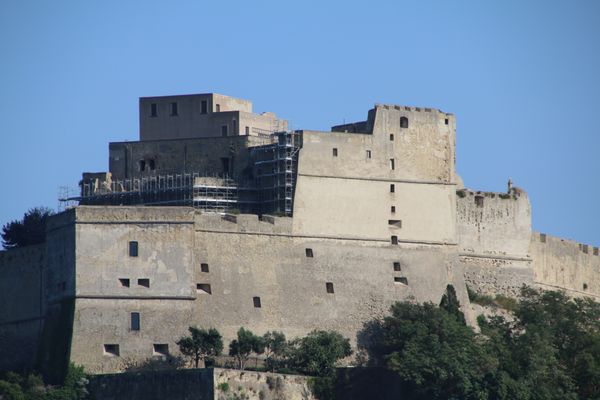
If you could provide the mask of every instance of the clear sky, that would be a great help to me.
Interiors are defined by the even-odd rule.
[[[215,92],[253,100],[256,112],[272,111],[291,121],[293,128],[328,130],[332,125],[366,118],[367,110],[377,102],[438,108],[457,115],[457,169],[467,187],[479,190],[504,191],[509,177],[529,194],[532,204],[534,229],[598,246],[600,237],[600,0],[396,1],[117,1],[1,0],[0,11],[0,225],[20,217],[28,208],[41,205],[56,208],[59,185],[76,186],[82,171],[106,171],[108,167],[108,142],[138,139],[138,96]]]

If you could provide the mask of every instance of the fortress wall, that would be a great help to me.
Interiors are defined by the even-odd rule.
[[[533,260],[533,271],[535,283],[545,289],[565,289],[571,296],[587,295],[600,300],[600,250],[596,247],[579,243],[535,232],[532,236],[530,250]]]
[[[533,286],[533,273],[531,260],[523,259],[505,259],[498,256],[488,258],[486,257],[477,257],[466,255],[461,255],[459,259],[464,271],[464,276],[466,284],[476,292],[491,295],[502,294],[511,297],[518,297],[521,287],[525,284],[529,286]]]
[[[44,302],[42,289],[43,285],[43,269],[46,257],[45,244],[40,244],[0,252],[0,316],[0,371],[7,370],[15,370],[32,367],[36,358],[43,321]]]

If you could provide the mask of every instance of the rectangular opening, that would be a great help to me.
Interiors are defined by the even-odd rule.
[[[477,207],[483,207],[484,203],[484,197],[482,196],[475,196],[474,199],[475,203]]]
[[[148,162],[148,166],[150,170],[155,170],[155,160],[153,159],[149,159]]]
[[[391,206],[390,211],[391,213],[395,213],[396,212],[396,208],[395,206]]]
[[[408,285],[408,281],[406,277],[394,277],[394,282],[396,283],[405,284],[403,285]]]
[[[588,249],[589,249],[587,244],[586,244],[582,246],[582,249],[583,253],[588,254]]]
[[[395,169],[395,159],[391,158],[393,159],[390,159],[390,169],[393,170]]]
[[[261,301],[260,297],[253,297],[253,304],[255,308],[261,308]]]
[[[372,150],[366,150],[366,157],[367,159],[371,159],[372,156],[371,151]]]
[[[334,292],[334,287],[332,282],[326,282],[326,292],[330,294],[333,294]]]
[[[178,116],[178,104],[177,102],[174,102],[170,103],[170,116]]]
[[[221,128],[221,133],[222,137],[224,137],[228,136],[228,125],[222,125]]]
[[[445,120],[445,125],[448,125],[449,124],[449,120],[447,117]]]
[[[145,160],[140,160],[139,163],[139,170],[141,171],[145,171],[145,167],[146,165]]]
[[[398,272],[401,271],[401,266],[400,262],[394,262],[393,265],[394,271]]]
[[[157,104],[152,102],[151,107],[150,117],[157,117]]]
[[[394,193],[395,191],[395,186],[394,184],[390,184],[390,193]]]
[[[153,356],[158,356],[165,357],[169,355],[169,353],[168,344],[153,344]]]
[[[208,273],[209,271],[209,267],[207,263],[201,263],[201,272],[203,272]]]
[[[136,241],[130,241],[129,244],[129,256],[133,257],[137,257],[138,255],[138,242]]]
[[[398,240],[397,236],[393,235],[392,237],[391,235],[391,244],[396,245],[398,244]]]
[[[394,135],[392,134],[389,135],[389,140],[392,141],[394,140]]]
[[[540,235],[540,242],[545,243],[546,243],[546,234],[542,233]]]
[[[140,329],[140,313],[138,312],[132,312],[130,315],[130,327],[131,331],[139,331]]]
[[[150,280],[147,278],[140,278],[142,279],[138,279],[138,285],[144,287],[149,288],[150,286]]]
[[[593,254],[594,256],[598,256],[599,254],[599,249],[598,247],[594,247],[593,250]]]
[[[221,111],[220,106],[220,104],[216,104],[216,112],[220,112]]]
[[[211,285],[206,283],[199,283],[196,285],[197,293],[206,294],[212,294],[211,289]]]
[[[226,157],[222,157],[221,160],[223,173],[228,174],[229,174],[230,170],[230,159]]]
[[[313,250],[310,248],[306,248],[305,251],[306,257],[312,258],[313,256]]]
[[[104,355],[107,356],[113,357],[117,357],[120,355],[120,351],[119,346],[118,344],[104,344]]]
[[[333,157],[337,157],[338,155],[338,149],[336,148],[331,149],[333,150]]]
[[[402,226],[402,221],[400,220],[393,220],[392,219],[388,220],[388,222],[389,225],[397,228],[401,228]]]
[[[130,279],[126,278],[119,278],[119,282],[121,287],[130,287]]]
[[[251,127],[247,126],[245,128],[245,135],[248,136],[250,135],[250,128]]]
[[[201,103],[201,114],[207,114],[208,112],[208,104],[207,100],[202,100]]]

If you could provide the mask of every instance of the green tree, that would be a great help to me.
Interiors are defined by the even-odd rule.
[[[306,374],[316,376],[333,376],[335,372],[335,367],[338,360],[350,356],[352,352],[349,341],[336,331],[320,331],[316,330],[311,332],[305,337],[294,340],[290,344],[291,347],[289,356],[292,366],[296,369]]]
[[[47,208],[41,207],[31,209],[25,213],[23,219],[13,221],[4,225],[1,234],[3,242],[3,248],[8,249],[36,244],[45,242],[46,236],[46,225],[48,217],[52,215],[53,211]]]
[[[282,332],[274,331],[268,331],[263,336],[263,341],[265,348],[265,362],[268,368],[274,372],[276,367],[280,362],[285,353],[286,347],[287,342],[285,336]]]
[[[234,357],[238,364],[238,369],[244,370],[246,362],[252,353],[261,354],[264,352],[265,345],[262,337],[256,335],[249,330],[247,330],[242,327],[237,331],[237,339],[230,342],[229,349],[229,355]]]
[[[223,344],[221,335],[216,329],[212,328],[205,330],[191,325],[188,329],[190,334],[189,336],[182,337],[176,342],[182,354],[191,359],[194,363],[195,368],[198,368],[201,361],[203,368],[205,365],[205,361],[208,357],[212,357],[220,355],[223,349]]]

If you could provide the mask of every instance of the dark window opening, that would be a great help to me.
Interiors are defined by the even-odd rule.
[[[178,103],[176,102],[172,102],[171,104],[170,102],[170,107],[171,111],[170,115],[173,116],[178,116]]]
[[[138,312],[132,312],[130,315],[131,322],[130,323],[130,327],[131,331],[140,331],[140,313]]]
[[[151,106],[151,110],[150,117],[157,117],[157,105],[156,103],[152,103]]]
[[[211,285],[209,284],[203,283],[199,283],[196,285],[197,293],[199,293],[212,294],[211,287]]]
[[[483,207],[484,205],[484,197],[482,196],[475,196],[474,199],[475,203],[477,207]]]
[[[594,256],[598,256],[599,254],[599,249],[598,247],[594,247],[593,250],[593,254]]]
[[[216,112],[220,112],[220,104],[216,104]]]
[[[144,287],[149,288],[150,286],[150,280],[147,278],[140,278],[142,279],[138,279],[138,285]]]
[[[118,357],[120,354],[119,345],[117,344],[104,344],[104,354],[105,356]]]
[[[306,257],[312,258],[313,256],[313,250],[310,248],[306,248],[305,251]]]
[[[206,100],[202,100],[201,103],[201,114],[207,114],[208,110],[208,104]]]
[[[588,288],[588,287],[587,283],[583,283],[583,290],[587,290]]]
[[[545,243],[546,243],[546,234],[542,233],[540,235],[540,242]]]
[[[398,244],[398,237],[394,235],[395,236],[391,236],[391,244],[396,245]]]
[[[406,285],[408,285],[408,281],[406,277],[394,277],[394,282],[399,283]]]
[[[588,245],[586,244],[587,245],[583,245],[582,248],[583,253],[588,254]]]
[[[401,266],[400,262],[394,262],[393,265],[394,271],[398,271],[397,272],[401,271]]]
[[[153,344],[153,356],[161,356],[165,357],[169,355],[169,353],[168,344]]]
[[[393,170],[395,169],[395,159],[391,158],[393,159],[390,159],[390,169]]]
[[[366,157],[369,159],[371,159],[371,150],[366,150]]]
[[[261,308],[261,301],[260,297],[253,297],[253,304],[255,308]]]
[[[130,241],[129,244],[129,256],[133,257],[137,257],[138,255],[138,242],[136,241]]]
[[[394,135],[392,134],[389,135],[389,140],[392,141],[394,141]]]
[[[390,213],[394,213],[396,212],[396,208],[395,206],[391,206],[390,211],[392,212]]]
[[[400,220],[388,220],[388,224],[398,228],[401,228],[402,226],[402,221]]]
[[[146,164],[145,160],[141,160],[140,159],[139,164],[140,171],[144,171],[145,169]]]
[[[403,128],[408,128],[409,124],[408,119],[407,117],[401,117],[400,120],[400,127]]]
[[[330,294],[333,294],[334,292],[334,287],[332,282],[326,282],[326,292]]]
[[[333,148],[333,157],[337,157],[338,155],[338,150],[337,148]]]
[[[154,159],[150,159],[149,161],[148,159],[148,166],[150,170],[155,170],[155,161]]]
[[[222,125],[221,128],[221,133],[222,137],[224,137],[228,136],[228,125]]]
[[[221,160],[223,172],[225,174],[229,174],[230,170],[230,159],[226,157],[222,157]]]
[[[130,287],[130,279],[126,278],[119,278],[119,282],[122,288],[123,287]]]
[[[393,193],[395,192],[395,186],[394,184],[390,184],[390,192]]]
[[[445,125],[448,125],[449,124],[449,120],[447,117],[445,120]]]
[[[205,272],[208,273],[209,271],[209,267],[207,263],[201,263],[201,272]]]
[[[245,129],[245,135],[248,136],[250,135],[250,127],[246,126]]]

